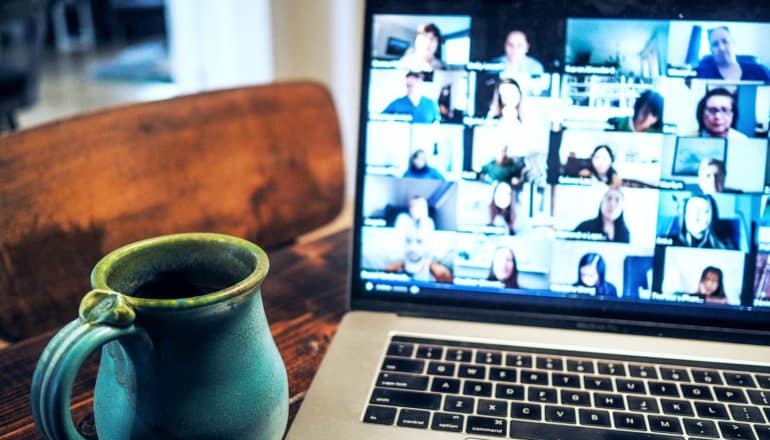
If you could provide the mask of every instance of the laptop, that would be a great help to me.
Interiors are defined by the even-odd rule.
[[[623,5],[616,2],[404,1],[368,0],[365,9],[359,146],[350,281],[350,311],[345,315],[286,438],[293,439],[709,439],[770,439],[770,232],[768,145],[770,82],[768,77],[770,10],[760,5],[707,8],[679,1]]]

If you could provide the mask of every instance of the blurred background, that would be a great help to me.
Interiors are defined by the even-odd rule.
[[[201,91],[286,80],[305,79],[320,82],[331,90],[337,106],[346,154],[348,190],[353,180],[358,117],[363,0],[0,0],[0,135],[80,113],[131,102],[157,100]]]

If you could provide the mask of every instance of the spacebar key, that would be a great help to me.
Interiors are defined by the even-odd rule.
[[[585,440],[684,440],[681,436],[658,435],[649,433],[608,430],[602,429],[595,429],[564,425],[536,423],[517,421],[510,422],[510,429],[509,436],[514,439],[525,440],[572,440],[576,439]]]

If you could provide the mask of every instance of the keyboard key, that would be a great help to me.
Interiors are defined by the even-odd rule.
[[[563,363],[560,357],[542,356],[538,356],[536,360],[536,364],[537,368],[546,370],[559,371],[563,371]]]
[[[422,373],[425,366],[425,361],[419,360],[406,359],[387,357],[384,361],[381,370],[388,371],[393,371],[411,373]]]
[[[489,379],[491,380],[507,382],[517,382],[517,370],[508,368],[503,368],[491,367],[490,370]]]
[[[579,419],[581,425],[603,427],[610,427],[611,425],[610,416],[608,411],[599,410],[591,409],[584,409],[580,408],[579,411]]]
[[[585,389],[596,390],[600,390],[613,391],[613,387],[612,383],[609,378],[605,378],[594,376],[584,376],[583,381]]]
[[[598,393],[594,393],[594,405],[599,408],[620,409],[625,409],[625,407],[622,395],[616,394]]]
[[[478,366],[464,364],[459,366],[458,373],[458,377],[484,379],[486,375],[486,367],[482,367]]]
[[[397,406],[424,409],[438,409],[440,406],[441,398],[440,394],[427,393],[381,388],[375,388],[370,399],[370,403],[382,405]]]
[[[727,412],[727,410],[724,405],[718,403],[704,402],[695,402],[694,405],[698,416],[711,419],[729,419]]]
[[[660,416],[648,416],[649,427],[651,431],[657,432],[677,434],[682,434],[682,428],[678,418]]]
[[[643,415],[639,414],[620,412],[613,412],[613,418],[616,428],[623,429],[642,430],[646,430],[646,425],[645,420]]]
[[[476,356],[476,363],[480,364],[493,365],[500,365],[502,361],[502,353],[493,351],[484,351],[478,350]]]
[[[719,428],[724,438],[730,440],[739,440],[746,439],[755,440],[756,438],[750,425],[742,423],[728,422],[719,422]]]
[[[414,351],[414,344],[392,342],[389,347],[387,353],[388,356],[392,356],[411,357]]]
[[[492,393],[492,384],[488,382],[471,381],[469,380],[464,382],[463,389],[463,395],[476,396],[489,397]]]
[[[392,425],[395,421],[397,410],[396,408],[388,407],[384,407],[369,405],[366,410],[363,421],[366,423],[380,424],[385,425]]]
[[[684,418],[683,422],[687,434],[691,436],[700,436],[705,437],[718,438],[719,434],[715,423],[711,421]]]
[[[719,385],[723,384],[723,383],[719,374],[717,371],[707,370],[693,370],[692,373],[693,380],[697,383],[709,384],[714,385]]]
[[[604,362],[600,361],[597,362],[598,368],[598,373],[600,374],[616,376],[626,376],[626,372],[625,368],[623,364],[619,362]]]
[[[434,414],[431,426],[432,430],[455,432],[461,432],[463,428],[465,416],[457,414],[442,413],[438,412]]]
[[[523,368],[531,368],[533,364],[532,363],[532,356],[524,354],[513,353],[506,355],[506,366],[513,366]]]
[[[732,414],[732,418],[737,421],[743,422],[760,423],[764,423],[765,421],[761,411],[757,407],[740,405],[729,405],[730,413]]]
[[[561,399],[561,403],[564,405],[587,406],[591,406],[590,395],[588,392],[568,390],[561,390],[560,395]]]
[[[661,399],[660,401],[662,410],[665,414],[674,415],[693,416],[694,414],[691,403],[685,400],[681,400]]]
[[[425,411],[406,409],[400,409],[397,426],[424,429],[428,428],[430,413]]]
[[[422,345],[417,348],[416,356],[417,358],[430,359],[441,359],[443,356],[443,347],[429,346]]]
[[[558,403],[557,395],[555,389],[544,388],[536,387],[529,387],[527,395],[529,401],[546,403]]]
[[[448,378],[434,377],[431,386],[431,391],[436,392],[448,393],[455,394],[459,392],[460,388],[460,380]]]
[[[756,383],[750,375],[746,373],[724,373],[725,378],[725,382],[729,385],[743,387],[756,388]]]
[[[682,397],[686,398],[698,400],[713,400],[712,394],[710,390],[707,386],[697,385],[681,384]]]
[[[470,349],[448,348],[445,355],[445,360],[449,361],[462,362],[470,362],[471,360],[472,354]]]
[[[754,425],[755,430],[757,434],[758,440],[770,440],[770,425]]]
[[[542,420],[542,410],[541,405],[533,403],[514,403],[516,402],[510,404],[510,416],[513,418],[538,421]]]
[[[714,387],[714,391],[718,400],[722,402],[731,403],[746,403],[747,401],[743,391],[737,388],[721,387]]]
[[[651,397],[627,396],[628,410],[633,411],[649,413],[658,413],[659,411],[658,405],[656,399]]]
[[[548,385],[548,373],[540,371],[532,370],[522,370],[520,376],[520,381],[523,383],[529,384]]]
[[[593,374],[595,371],[593,361],[584,359],[567,359],[567,371],[573,372]]]
[[[507,434],[507,425],[505,419],[473,416],[469,416],[467,422],[466,433],[479,435],[505,437]]]
[[[429,362],[428,369],[427,373],[433,375],[449,376],[453,376],[455,371],[455,364],[450,363],[438,362]]]
[[[519,421],[514,420],[510,424],[510,437],[519,439],[540,440],[565,439],[575,440],[584,439],[619,440],[681,440],[681,437],[675,437],[644,432],[639,432],[619,431],[603,429],[598,429],[568,425],[548,424]]]
[[[770,390],[770,375],[761,375],[757,374],[756,377],[757,382],[760,388],[768,390]]]
[[[444,404],[444,411],[456,412],[469,414],[474,412],[474,399],[469,397],[450,396],[446,396]]]
[[[752,403],[759,405],[770,406],[770,391],[758,390],[748,390],[747,392]]]
[[[576,416],[575,409],[570,407],[546,405],[544,412],[546,421],[559,423],[572,424],[576,423]]]
[[[497,384],[495,390],[495,397],[513,400],[524,400],[524,387],[520,385],[513,385]]]
[[[690,377],[688,372],[684,368],[666,367],[660,367],[661,379],[666,380],[680,382],[691,382]]]
[[[649,379],[657,379],[658,377],[656,370],[654,366],[646,365],[635,365],[633,364],[628,367],[630,377]]]
[[[658,396],[675,397],[680,397],[676,384],[667,382],[648,382],[648,386],[650,394]]]
[[[633,380],[615,379],[617,392],[628,393],[645,394],[646,390],[643,381]]]
[[[427,389],[428,381],[428,377],[397,373],[381,372],[378,377],[377,386],[382,387],[397,388],[401,389],[418,390],[422,391]]]
[[[556,373],[552,373],[552,382],[553,386],[563,387],[570,388],[581,388],[580,379],[579,375]]]
[[[507,402],[498,400],[493,400],[479,399],[477,403],[477,410],[476,412],[480,415],[503,417],[507,416]]]

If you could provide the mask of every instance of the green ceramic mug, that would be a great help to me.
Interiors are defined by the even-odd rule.
[[[186,233],[153,238],[124,246],[108,254],[95,267],[91,275],[92,290],[82,299],[78,318],[55,335],[42,354],[33,377],[31,397],[34,420],[47,439],[82,439],[74,427],[70,411],[72,385],[79,368],[91,352],[103,347],[93,402],[97,433],[101,439],[280,439],[285,429],[288,415],[288,385],[285,367],[271,335],[262,304],[260,286],[268,271],[268,259],[263,250],[248,241],[225,235],[201,233]]]

